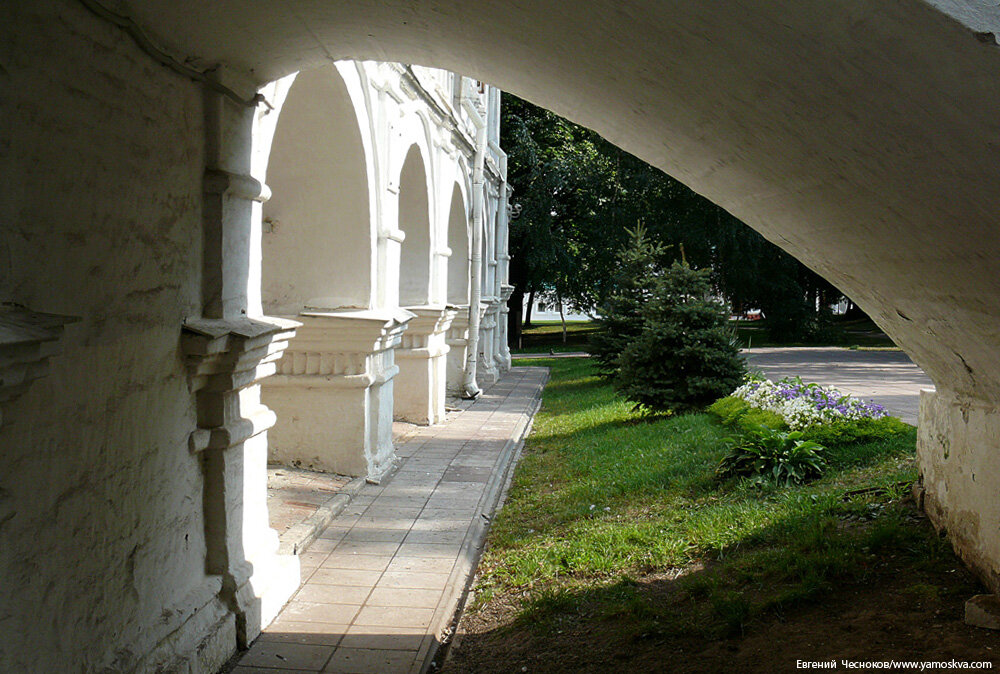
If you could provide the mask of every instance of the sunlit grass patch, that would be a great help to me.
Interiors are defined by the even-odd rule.
[[[915,522],[905,501],[909,482],[915,478],[914,428],[888,438],[839,446],[828,451],[829,466],[822,478],[797,487],[752,486],[741,480],[718,481],[715,468],[732,445],[733,430],[706,413],[653,419],[636,416],[593,371],[586,359],[553,359],[542,361],[553,373],[505,504],[494,521],[480,569],[480,604],[497,597],[517,597],[520,619],[549,628],[563,621],[626,615],[638,632],[735,634],[763,613],[784,611],[823,596],[839,583],[863,580],[881,557],[902,556],[918,564],[922,558],[943,560],[939,539]],[[689,618],[677,620],[679,605]]]

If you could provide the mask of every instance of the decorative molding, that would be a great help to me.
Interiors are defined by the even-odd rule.
[[[393,241],[401,244],[405,239],[405,231],[398,229],[388,229],[380,232],[380,237],[385,240]]]
[[[278,318],[267,317],[260,319],[241,318],[235,320],[195,318],[184,321],[181,333],[181,347],[188,370],[189,388],[197,394],[198,427],[189,438],[189,448],[193,453],[209,449],[227,449],[265,431],[275,423],[274,415],[264,406],[245,411],[232,400],[243,389],[274,373],[277,361],[295,333],[298,322]]]
[[[389,381],[397,371],[390,352],[398,346],[414,315],[404,310],[346,310],[342,311],[305,311],[297,317],[302,324],[278,365],[278,374],[267,381],[266,386],[311,386],[356,388]]]
[[[203,179],[203,191],[208,194],[227,195],[234,197],[263,203],[269,200],[271,196],[270,187],[249,175],[238,174],[218,169],[206,169]]]
[[[48,374],[50,357],[59,353],[59,341],[67,324],[79,321],[80,317],[36,312],[14,304],[2,303],[0,307],[0,406],[22,395],[30,386],[32,382]],[[2,408],[0,408],[0,426],[3,422]]]
[[[448,331],[458,312],[457,308],[453,306],[428,305],[406,307],[406,310],[415,315],[402,339],[401,345],[397,357],[404,357],[418,356],[430,358],[447,353],[448,347],[445,338]]]

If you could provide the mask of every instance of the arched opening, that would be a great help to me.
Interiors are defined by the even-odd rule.
[[[274,196],[264,205],[262,235],[262,306],[266,313],[295,319],[302,324],[277,366],[278,372],[263,383],[263,400],[278,416],[269,434],[268,455],[270,462],[347,475],[377,477],[390,466],[392,453],[391,409],[393,368],[392,352],[405,323],[390,312],[373,310],[377,238],[374,233],[372,190],[364,121],[369,114],[360,93],[363,83],[353,63],[323,66],[297,75],[282,105],[271,148],[267,177]]]
[[[399,304],[403,307],[427,305],[430,300],[432,259],[431,222],[428,185],[422,154],[418,145],[412,145],[407,152],[399,178],[399,227],[405,234],[400,255],[399,294]]]
[[[448,219],[448,244],[451,254],[448,260],[447,299],[448,303],[457,306],[464,306],[469,304],[470,268],[470,225],[468,211],[460,186],[456,183],[453,189]]]
[[[399,278],[399,304],[415,315],[402,338],[402,347],[395,352],[399,369],[394,394],[394,418],[423,425],[436,423],[444,418],[447,358],[449,347],[445,337],[456,312],[440,302],[433,304],[432,290],[444,285],[432,275],[447,271],[443,265],[435,265],[435,238],[430,225],[434,222],[429,196],[432,192],[420,147],[415,143],[407,151],[400,173],[398,223],[405,236],[400,255]]]
[[[1000,561],[995,500],[998,470],[978,471],[974,482],[969,467],[993,464],[1000,419],[999,321],[996,309],[1000,232],[995,225],[999,165],[995,160],[998,53],[982,44],[995,25],[963,23],[963,2],[831,3],[820,22],[813,2],[744,4],[728,3],[582,3],[565,12],[537,3],[460,3],[442,13],[431,3],[296,3],[296,11],[274,12],[265,3],[221,4],[209,11],[192,11],[193,2],[120,3],[155,42],[196,63],[221,65],[207,76],[224,80],[247,99],[258,85],[336,55],[387,58],[463,69],[577,120],[668,171],[766,234],[852,296],[931,374],[938,386],[922,411],[921,462],[930,510],[972,561],[990,575]],[[159,408],[180,410],[142,441],[154,458],[173,457],[192,414],[185,386],[137,364],[95,386],[88,362],[170,362],[161,353],[133,346],[174,343],[147,330],[206,310],[205,288],[219,285],[227,305],[202,314],[208,321],[238,324],[251,208],[246,195],[214,193],[225,212],[209,232],[203,168],[248,178],[243,155],[253,113],[231,100],[220,102],[215,120],[203,112],[212,92],[144,61],[132,43],[75,5],[27,2],[3,28],[19,68],[2,75],[16,85],[61,73],[44,88],[11,85],[12,109],[26,111],[4,161],[9,163],[17,233],[12,280],[15,301],[48,301],[51,310],[88,316],[71,377],[49,387],[25,413],[17,437],[28,450],[40,446],[33,429],[52,429],[52,410],[65,408],[78,427],[62,426],[46,444],[57,447],[81,437],[80,454],[113,465],[105,453],[136,446],[137,424],[151,425],[142,413],[131,425],[120,399],[157,400]],[[124,421],[94,432],[105,415],[82,416],[64,391],[90,390]],[[138,245],[137,252],[115,245],[116,257],[158,262],[114,271],[108,240]],[[53,129],[76,128],[74,152],[51,150]],[[115,501],[129,481],[112,471],[100,487]],[[51,489],[72,495],[76,475],[68,462]],[[136,304],[111,307],[130,324],[106,323],[107,295]],[[47,288],[38,269],[67,266],[66,272]],[[120,642],[109,637],[91,639],[91,649],[112,652]],[[206,268],[210,279],[194,290],[190,281]],[[198,269],[198,258],[213,255],[219,264]],[[183,300],[157,306],[150,293]],[[224,244],[202,250],[206,232]],[[139,397],[134,383],[144,376],[150,388]],[[126,525],[107,538],[134,536]],[[164,504],[157,513],[169,520],[174,511]],[[327,297],[322,288],[301,303]],[[108,43],[95,51],[92,36]],[[42,38],[52,49],[32,48]],[[86,662],[98,668],[100,653]]]
[[[461,186],[457,182],[453,187],[447,224],[448,228],[447,237],[450,253],[447,266],[447,301],[449,305],[456,307],[456,313],[448,332],[447,341],[449,349],[447,360],[447,390],[453,394],[459,394],[462,385],[467,355],[471,274],[470,219],[469,212]]]
[[[344,81],[334,66],[326,66],[298,74],[282,107],[271,148],[266,179],[273,195],[264,205],[262,298],[265,315],[295,316],[305,309],[367,308],[371,306],[372,246],[369,189],[364,148],[355,109]]]

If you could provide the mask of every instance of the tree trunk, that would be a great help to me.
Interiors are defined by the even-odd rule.
[[[521,346],[524,293],[523,289],[515,288],[508,302],[508,347],[511,349],[520,349]]]
[[[523,322],[522,331],[532,327],[531,317],[534,304],[535,293],[534,289],[529,290],[526,314]]]
[[[557,300],[558,304],[561,323],[562,331],[562,341],[564,345],[567,343],[567,330],[563,304],[561,297],[557,292]]]

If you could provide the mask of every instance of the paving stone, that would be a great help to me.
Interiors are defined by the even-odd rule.
[[[320,645],[257,640],[240,660],[241,665],[282,669],[317,671],[323,668],[335,650],[334,645]]]
[[[428,627],[433,616],[434,608],[389,607],[375,606],[364,606],[355,619],[353,624],[362,625],[396,627],[419,627],[424,628]]]
[[[457,519],[453,516],[450,518],[431,518],[427,519],[421,518],[414,523],[411,529],[412,532],[423,531],[466,531],[469,527],[471,523],[470,519]]]
[[[359,521],[371,521],[382,517],[403,518],[415,518],[420,515],[423,505],[416,507],[405,507],[390,505],[378,505],[377,500],[373,505],[368,507]]]
[[[406,558],[397,556],[391,561],[386,570],[390,572],[408,571],[426,573],[449,573],[454,565],[455,559],[427,558]]]
[[[311,553],[302,556],[307,582],[260,639],[254,656],[239,666],[248,672],[263,665],[266,672],[310,671],[347,672],[418,672],[442,625],[430,622],[451,618],[435,613],[453,581],[464,583],[466,578],[452,579],[451,573],[471,532],[481,537],[479,504],[494,475],[495,463],[537,395],[544,371],[520,367],[511,373],[509,387],[493,387],[476,403],[463,403],[465,410],[438,426],[407,429],[407,440],[397,455],[405,457],[398,471],[381,485],[365,485],[348,508],[318,538]],[[266,655],[280,648],[287,648],[287,661]],[[330,656],[326,664],[317,662],[322,653]]]
[[[344,636],[340,645],[345,648],[400,650],[418,651],[426,633],[424,628],[411,628],[359,625],[352,625]]]
[[[399,546],[399,542],[394,541],[350,540],[345,539],[338,543],[335,550],[336,554],[336,559],[340,559],[343,555],[354,555],[358,554],[373,555],[381,555],[390,556],[394,554]]]
[[[407,533],[404,541],[408,544],[418,543],[419,544],[445,544],[458,545],[463,542],[467,534],[468,526],[465,529],[449,531],[434,531],[412,530]]]
[[[461,505],[455,505],[445,508],[428,506],[420,519],[425,521],[428,520],[460,520],[471,521],[476,509],[476,503],[468,503]]]
[[[331,603],[360,605],[364,603],[372,589],[367,585],[354,585],[348,586],[317,583],[311,581],[303,585],[295,596],[293,601],[316,603]]]
[[[342,540],[347,541],[373,541],[394,542],[399,543],[410,533],[406,530],[396,529],[363,529],[355,528],[346,534]]]
[[[387,674],[395,672],[409,672],[416,659],[416,652],[410,651],[340,648],[333,656],[323,672],[351,674],[368,674],[372,673]]]
[[[308,582],[317,584],[350,585],[373,587],[378,581],[382,575],[382,570],[365,570],[334,568],[329,567],[317,569]]]
[[[245,667],[241,665],[228,674],[316,674],[316,669],[273,669],[270,667]]]
[[[390,556],[384,556],[357,554],[332,554],[328,564],[324,565],[323,569],[333,569],[331,568],[377,571],[385,570],[389,563],[393,558]]]
[[[281,618],[289,621],[302,622],[330,623],[339,625],[350,624],[361,609],[359,605],[290,601],[281,612]]]
[[[328,557],[329,552],[320,552],[309,550],[299,555],[300,566],[304,568],[317,567]]]
[[[407,607],[436,609],[442,594],[440,589],[391,588],[381,587],[376,587],[370,594],[365,604],[366,606]]]
[[[318,537],[308,545],[307,551],[315,553],[328,553],[333,550],[341,539],[341,536],[335,539],[331,538],[324,538]]]
[[[376,588],[404,588],[441,590],[446,586],[450,577],[450,573],[436,573],[409,571],[386,571],[377,582]]]
[[[456,559],[459,554],[461,545],[457,543],[453,544],[409,543],[404,542],[399,548],[398,553],[400,557]]]
[[[259,640],[264,641],[307,644],[337,646],[348,629],[348,624],[337,624],[284,620],[280,620],[273,623],[260,635]]]

